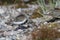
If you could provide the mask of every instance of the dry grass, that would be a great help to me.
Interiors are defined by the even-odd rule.
[[[44,25],[42,24],[40,27],[40,28],[35,29],[32,33],[33,40],[55,40],[56,38],[60,38],[60,32],[57,30],[60,28],[59,24],[51,23],[50,24]]]
[[[42,10],[39,10],[39,8],[35,10],[33,14],[32,14],[30,18],[33,19],[43,17],[43,16],[40,11]]]

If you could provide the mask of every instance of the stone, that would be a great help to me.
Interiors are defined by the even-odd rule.
[[[0,33],[1,35],[0,34],[1,38],[0,39],[1,40],[30,40],[26,38],[29,37],[27,38],[31,38],[25,34],[27,34],[31,32],[32,30],[33,32],[33,29],[37,26],[35,26],[33,21],[29,20],[29,18],[33,13],[36,8],[37,10],[37,4],[35,8],[35,5],[31,5],[31,7],[27,8],[18,8],[14,9],[16,8],[11,8],[12,6],[10,4],[10,7],[9,5],[7,9],[7,6],[2,6],[1,9],[2,13],[1,11],[0,15],[1,13],[0,18],[0,31],[5,31]],[[3,39],[3,36],[1,36],[3,33],[4,37]],[[2,9],[2,7],[3,7],[3,8]],[[3,11],[3,9],[4,9],[4,10]]]
[[[55,10],[50,14],[54,17],[60,18],[60,10]]]
[[[1,40],[5,40],[5,38],[3,37],[1,38],[0,39]]]
[[[4,9],[1,9],[0,7],[0,14],[5,13]]]

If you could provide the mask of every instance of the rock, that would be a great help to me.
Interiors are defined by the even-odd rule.
[[[57,0],[56,5],[55,7],[60,9],[60,0]]]
[[[33,19],[31,20],[37,24],[35,25],[41,24],[39,23],[43,23],[53,18],[52,16],[48,16],[46,15],[40,18]]]
[[[22,0],[25,2],[29,2],[31,0]]]
[[[21,25],[14,30],[16,31],[20,29],[25,30],[23,29],[28,29],[30,27],[26,26],[28,27]]]
[[[53,19],[46,21],[49,23],[50,22],[54,22],[60,20],[60,18],[53,18]]]
[[[1,7],[1,10],[2,11],[0,16],[0,31],[4,31],[4,32],[1,32],[1,35],[3,34],[4,35],[4,40],[17,40],[18,39],[18,40],[31,40],[29,39],[30,37],[29,36],[25,35],[29,33],[36,27],[33,21],[29,20],[30,18],[29,17],[33,14],[34,11],[35,11],[35,9],[37,9],[37,5],[36,5],[36,8],[35,5],[32,5],[31,7],[28,8],[18,8],[19,9],[11,8],[11,5],[10,6],[8,6],[8,8],[6,6],[3,6],[3,8]],[[3,36],[1,36],[1,40],[2,40]],[[27,39],[27,37],[29,38]],[[5,10],[7,10],[5,11]],[[4,10],[3,10],[4,9]]]
[[[1,38],[0,39],[1,40],[5,40],[5,38],[3,37]]]
[[[5,10],[0,8],[0,14],[5,13]]]
[[[3,24],[2,26],[0,23],[0,30],[4,31],[8,30],[6,26]]]
[[[20,15],[20,13],[14,9],[8,9],[9,11],[7,12],[11,14],[9,15],[13,18],[18,17],[16,16]],[[14,15],[14,16],[13,17],[13,15]]]
[[[23,15],[18,15],[20,16],[16,17],[15,22],[12,22],[12,24],[20,24],[20,25],[26,22],[27,21],[27,17]]]
[[[60,40],[60,38],[56,38],[56,40]]]
[[[17,12],[21,12],[21,8],[19,8],[15,10],[19,11]]]
[[[51,15],[52,16],[58,18],[60,18],[60,10],[54,10],[50,13]]]

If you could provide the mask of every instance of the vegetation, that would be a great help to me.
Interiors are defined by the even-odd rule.
[[[26,2],[23,0],[0,0],[0,5],[7,4],[11,4],[20,3],[25,2],[26,3],[30,3],[35,1],[37,0],[32,0],[34,1],[30,0]]]
[[[0,0],[0,4],[5,4],[9,3],[10,4],[15,2],[15,0]]]
[[[49,23],[45,25],[45,24],[42,24],[40,25],[40,28],[36,28],[35,30],[33,30],[33,32],[31,33],[33,38],[32,38],[33,40],[55,40],[56,38],[60,38],[60,32],[58,31],[60,29],[60,27],[59,27],[60,25],[55,23]],[[53,10],[56,8],[56,6],[58,6],[59,3],[60,1],[60,0],[37,0],[38,5],[41,7],[39,8],[40,9],[40,12],[42,10],[43,14],[46,14]],[[4,5],[4,4],[15,4],[18,3],[20,5],[16,6],[18,9],[19,7],[24,8],[25,7],[26,8],[27,6],[26,5],[22,5],[22,3],[25,4],[25,3],[31,3],[32,2],[32,0],[30,0],[28,2],[25,2],[21,0],[0,0],[0,5]],[[39,14],[38,10],[37,10],[33,13],[33,15],[31,15],[31,17],[33,19],[37,18],[37,17],[40,18],[40,17],[43,17],[43,15],[41,13]],[[36,1],[36,0],[33,0],[33,2]],[[41,8],[41,9],[40,8]]]
[[[56,5],[56,2],[60,0],[37,0],[38,3],[42,10],[44,14],[48,13],[52,8],[53,11]],[[46,2],[47,2],[47,3],[46,4]],[[47,7],[47,5],[48,5],[48,6]]]
[[[40,28],[36,28],[32,33],[33,40],[55,40],[56,38],[60,38],[60,35],[59,26],[60,28],[59,24],[55,23],[49,23],[47,24],[42,24],[41,23]]]
[[[40,8],[36,9],[33,13],[30,18],[33,19],[43,17],[42,13],[41,15],[41,10],[38,9]]]
[[[54,23],[42,24],[41,24],[39,28],[34,29],[34,31],[32,33],[32,38],[33,36],[32,40],[56,40],[58,39],[56,38],[60,38],[60,30],[59,32],[60,28],[59,30],[60,27],[58,23],[56,23],[52,22]],[[45,14],[53,10],[55,10],[55,8],[59,5],[60,1],[60,0],[37,0],[37,2],[39,5],[41,9],[39,10],[42,10],[43,14]],[[48,4],[48,8],[47,6]],[[46,2],[47,2],[47,3],[46,4]],[[60,40],[60,39],[59,39],[59,40]]]

